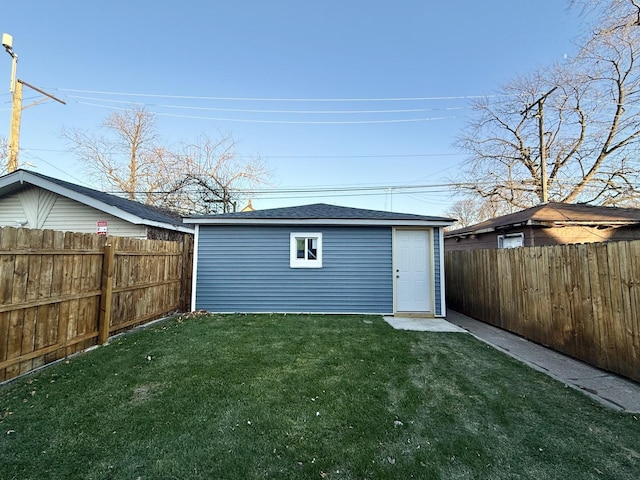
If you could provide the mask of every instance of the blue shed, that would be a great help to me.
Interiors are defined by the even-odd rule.
[[[195,243],[192,309],[216,312],[268,313],[358,313],[412,315],[440,317],[446,315],[444,290],[443,229],[454,221],[446,218],[351,208],[322,204],[304,206],[190,217],[183,221],[195,225]]]

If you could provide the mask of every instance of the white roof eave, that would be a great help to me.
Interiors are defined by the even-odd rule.
[[[186,233],[193,233],[193,229],[174,224],[148,220],[141,217],[122,210],[119,208],[96,199],[67,188],[58,184],[23,171],[19,173],[18,179],[6,183],[8,184],[17,181],[22,184],[26,183],[32,185],[48,190],[59,195],[89,206],[98,210],[136,225],[142,225],[180,231]],[[5,186],[0,184],[0,187]]]

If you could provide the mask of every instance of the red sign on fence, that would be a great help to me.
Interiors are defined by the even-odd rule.
[[[102,235],[107,235],[108,233],[108,222],[106,221],[97,221],[97,234]]]

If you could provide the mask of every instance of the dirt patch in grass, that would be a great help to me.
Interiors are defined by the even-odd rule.
[[[155,383],[145,384],[134,387],[132,391],[131,402],[133,404],[139,404],[144,403],[150,400],[155,393],[162,391],[163,387],[162,383],[157,382]]]

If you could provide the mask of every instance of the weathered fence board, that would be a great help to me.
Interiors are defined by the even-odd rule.
[[[626,241],[497,250],[455,251],[445,253],[445,271],[447,282],[447,305],[452,309],[507,330],[604,369],[640,381],[640,241]]]
[[[106,341],[110,335],[184,309],[188,304],[191,287],[190,275],[193,249],[192,238],[187,236],[184,242],[144,240],[75,233],[6,228],[0,228],[0,383],[43,365]],[[106,265],[112,269],[111,276],[102,274]],[[110,252],[112,256],[109,264],[104,257]]]

